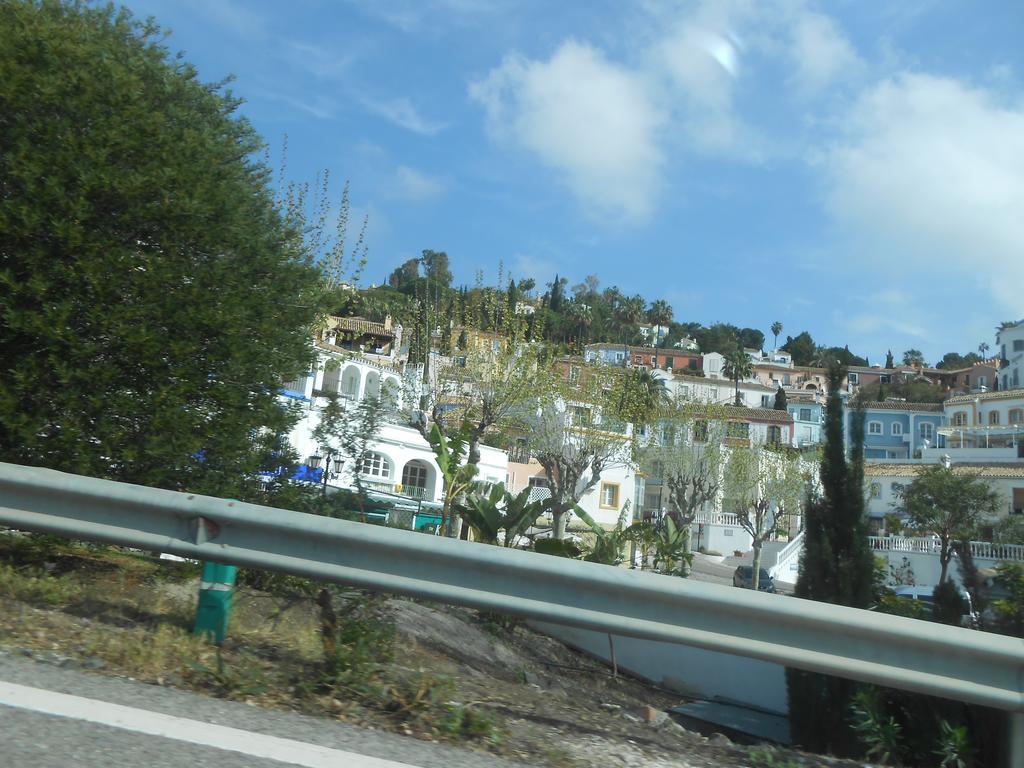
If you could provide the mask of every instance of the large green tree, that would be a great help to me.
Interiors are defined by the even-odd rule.
[[[736,514],[740,527],[752,538],[752,589],[758,590],[762,550],[765,543],[779,533],[787,519],[799,513],[806,491],[807,483],[798,453],[756,445],[749,447],[738,447],[731,449],[726,466],[723,488],[725,498],[733,505],[730,511]]]
[[[919,367],[926,367],[926,363],[923,354],[918,350],[914,349],[911,349],[904,351],[902,361],[904,365]]]
[[[938,536],[940,569],[939,585],[946,581],[949,565],[954,553],[954,542],[964,539],[968,540],[977,535],[980,525],[989,519],[998,516],[1002,501],[997,492],[985,481],[975,474],[963,473],[942,464],[935,464],[922,469],[911,484],[896,487],[897,509],[906,519],[913,530],[923,535]]]
[[[795,337],[787,336],[787,340],[782,349],[789,352],[792,356],[794,364],[801,366],[812,365],[817,350],[817,346],[810,335],[807,331],[803,331]]]
[[[73,3],[9,0],[0,4],[0,307],[0,459],[151,485],[233,495],[261,462],[252,439],[263,435],[266,449],[290,421],[275,395],[282,382],[310,370],[308,336],[323,288],[295,218],[278,213],[257,134],[235,113],[240,102],[221,86],[202,83],[192,66],[168,53],[156,24],[136,22],[126,10]]]
[[[848,462],[844,451],[843,428],[843,406],[839,389],[847,371],[836,361],[829,367],[829,393],[827,402],[824,452],[821,464],[822,493],[807,503],[803,554],[796,589],[796,597],[865,609],[874,601],[874,559],[868,542],[863,483],[863,458],[864,428],[863,411],[858,409],[852,422],[852,456]],[[790,668],[787,672],[791,731],[795,742],[813,751],[853,754],[858,751],[857,739],[848,722],[849,707],[858,687],[852,681]]]
[[[679,562],[677,573],[683,577],[690,573],[692,527],[700,510],[719,495],[725,460],[722,443],[725,432],[725,407],[712,404],[697,404],[678,398],[671,401],[640,452],[641,461],[652,477],[659,479],[664,489],[663,499],[678,531],[674,538]]]

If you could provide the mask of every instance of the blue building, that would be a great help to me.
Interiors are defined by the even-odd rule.
[[[630,351],[628,345],[609,343],[596,343],[585,346],[583,355],[585,362],[593,362],[608,365],[614,365],[626,368],[630,361]]]
[[[946,424],[942,403],[914,403],[892,400],[891,401],[867,403],[865,409],[865,459],[912,459],[919,450],[926,448],[944,447],[944,437],[938,434],[938,429]],[[844,402],[844,439],[848,451],[853,420],[853,410]]]
[[[816,401],[813,396],[803,396],[795,397],[790,393],[791,398],[787,403],[787,409],[794,421],[794,445],[801,447],[819,444],[822,440],[822,432],[825,408],[821,402]]]

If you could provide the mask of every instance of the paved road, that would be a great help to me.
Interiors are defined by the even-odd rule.
[[[693,561],[693,566],[690,578],[701,582],[732,585],[736,562],[717,563],[695,554]],[[775,585],[777,591],[782,594],[791,595],[796,585],[776,580]]]
[[[65,768],[163,766],[171,768],[280,768],[285,765],[302,765],[311,768],[486,768],[522,768],[522,765],[490,756],[292,713],[266,710],[240,703],[206,698],[191,693],[63,668],[0,652],[0,763],[7,768]],[[225,745],[227,750],[209,744]]]

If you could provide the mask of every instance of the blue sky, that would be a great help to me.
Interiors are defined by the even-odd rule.
[[[269,143],[275,162],[287,134],[289,178],[302,181],[327,168],[335,181],[350,179],[353,214],[369,216],[370,266],[363,283],[382,281],[395,266],[426,248],[448,251],[457,281],[472,284],[478,269],[493,283],[500,268],[543,285],[558,273],[577,283],[590,273],[626,292],[671,302],[677,320],[726,321],[765,330],[777,318],[789,335],[807,329],[820,344],[846,344],[875,363],[915,346],[933,363],[946,351],[974,351],[999,321],[1024,317],[1024,14],[1024,3],[910,0],[736,2],[464,0],[293,0],[287,3],[234,0],[133,0],[127,7],[172,29],[168,44],[197,66],[204,81],[235,75],[234,91],[246,100],[243,111]]]

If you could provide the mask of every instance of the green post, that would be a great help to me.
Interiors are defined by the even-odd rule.
[[[213,562],[204,562],[194,629],[194,635],[206,634],[218,645],[222,643],[227,632],[237,571],[237,567]]]

